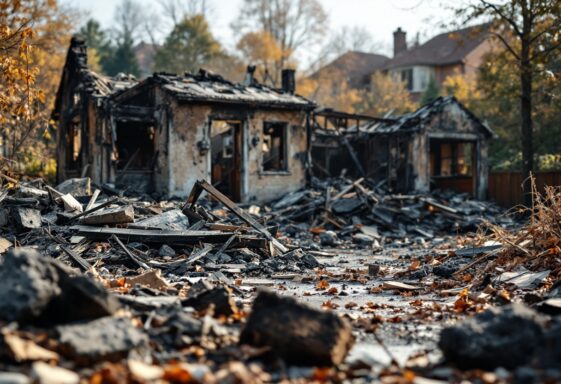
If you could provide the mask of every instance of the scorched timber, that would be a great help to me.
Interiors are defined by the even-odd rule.
[[[78,234],[92,240],[105,240],[114,235],[122,240],[150,243],[181,244],[194,244],[199,242],[210,243],[223,243],[236,233],[232,232],[193,230],[185,231],[163,230],[151,230],[120,228],[105,228],[82,226],[73,226],[72,229],[77,231]],[[235,240],[232,245],[239,245],[252,248],[267,248],[267,240],[252,236],[242,235],[237,235]]]

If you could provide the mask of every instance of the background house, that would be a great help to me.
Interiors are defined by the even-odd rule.
[[[475,75],[477,70],[481,66],[484,55],[491,50],[491,44],[486,31],[487,25],[479,25],[440,34],[421,44],[408,47],[406,32],[399,27],[394,33],[394,57],[384,64],[383,70],[395,75],[404,81],[413,98],[417,101],[425,90],[426,91],[432,78],[440,90],[447,76],[460,75]]]

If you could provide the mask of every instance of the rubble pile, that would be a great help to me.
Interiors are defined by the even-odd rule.
[[[371,245],[375,248],[397,241],[406,246],[413,239],[429,240],[445,234],[462,233],[475,230],[485,220],[506,225],[512,222],[508,217],[499,217],[503,210],[493,204],[470,199],[467,194],[459,194],[447,191],[436,191],[429,194],[390,194],[371,180],[362,178],[353,181],[342,178],[323,181],[314,180],[312,184],[313,188],[294,192],[273,203],[268,214],[269,222],[279,223],[283,231],[300,241],[299,245],[310,245],[311,234],[319,234],[321,245],[331,246],[345,241],[363,246]]]
[[[17,382],[78,382],[85,379],[95,382],[273,382],[293,379],[342,381],[359,377],[367,381],[383,376],[398,382],[411,382],[414,374],[429,378],[461,381],[477,370],[536,368],[536,380],[556,378],[555,356],[559,356],[559,320],[561,297],[558,235],[561,212],[558,193],[552,191],[536,207],[534,218],[522,226],[505,216],[497,206],[447,192],[411,195],[391,194],[367,179],[314,181],[310,189],[293,192],[268,205],[237,205],[206,181],[197,181],[187,200],[153,201],[146,197],[126,196],[113,188],[93,186],[88,178],[72,179],[53,188],[39,180],[14,184],[0,195],[0,381]],[[428,346],[413,359],[400,360],[385,343],[400,338],[429,340]],[[379,346],[385,359],[359,354],[365,342]],[[432,362],[418,365],[421,356]],[[443,375],[442,366],[455,367]],[[442,329],[443,322],[458,323]],[[466,234],[479,227],[479,233]]]

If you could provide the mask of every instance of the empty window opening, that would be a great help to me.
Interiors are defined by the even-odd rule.
[[[66,163],[67,169],[72,169],[78,167],[78,162],[81,150],[82,137],[81,132],[81,125],[79,120],[75,120],[70,122],[68,128],[66,132]]]
[[[117,170],[151,170],[154,162],[155,146],[155,129],[151,124],[134,122],[118,122],[116,128]]]
[[[287,132],[287,123],[271,122],[265,122],[263,129],[263,137],[262,148],[263,158],[262,167],[263,171],[288,171],[287,160],[287,140],[286,136]]]
[[[211,125],[211,174],[212,184],[220,191],[235,201],[240,201],[241,175],[241,164],[242,124],[240,121],[218,120],[212,120]]]

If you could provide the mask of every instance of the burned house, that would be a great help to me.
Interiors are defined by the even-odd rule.
[[[202,70],[197,74],[176,75],[160,73],[139,81],[123,76],[109,78],[99,75],[88,69],[86,47],[83,40],[75,37],[71,42],[52,117],[58,123],[57,152],[58,180],[81,175],[89,175],[96,184],[112,183],[118,187],[125,187],[167,195],[186,196],[197,179],[208,179],[221,191],[236,201],[243,202],[272,199],[305,186],[309,146],[309,114],[315,107],[314,103],[294,93],[294,71],[283,70],[283,89],[274,89],[257,83],[249,70],[244,84],[234,84],[218,76]]]
[[[336,176],[344,169],[356,176],[366,176],[378,180],[393,192],[426,192],[433,189],[449,189],[468,193],[475,197],[482,199],[486,197],[488,172],[487,157],[488,140],[492,138],[494,134],[490,128],[481,121],[454,97],[439,97],[434,101],[420,108],[416,111],[397,118],[376,118],[367,116],[348,114],[327,110],[314,113],[314,136],[312,144],[312,156],[314,168],[314,174]]]

